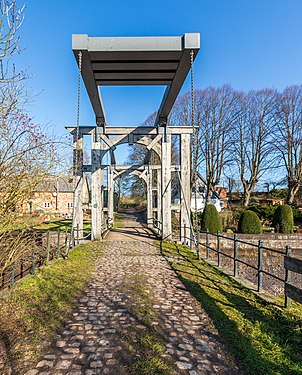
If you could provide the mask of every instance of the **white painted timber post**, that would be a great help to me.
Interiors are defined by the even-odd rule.
[[[152,189],[152,170],[149,165],[147,172],[146,179],[145,178],[146,183],[147,195],[147,224],[149,227],[153,227],[153,208]]]
[[[102,146],[98,138],[97,132],[98,128],[95,128],[92,134],[92,151],[91,162],[92,166],[91,183],[91,207],[92,227],[91,236],[92,240],[101,240],[102,238],[103,209],[103,172],[101,168],[103,153]]]
[[[191,192],[190,188],[191,178],[191,163],[190,140],[190,134],[181,134],[180,139],[180,178],[182,187],[181,191],[180,210],[180,224],[181,228],[180,233],[180,239],[183,244],[190,246],[190,237],[191,220],[190,216],[191,202]]]
[[[74,138],[74,151],[73,155],[74,171],[74,199],[73,218],[74,230],[75,230],[74,234],[75,238],[83,238],[83,210],[82,206],[83,194],[83,138],[81,134],[80,134],[78,139],[76,135]],[[76,228],[79,230],[76,232]]]
[[[162,220],[161,209],[162,203],[161,205],[162,199],[161,182],[161,169],[156,169],[157,177],[157,217],[159,222],[160,230],[162,225]]]
[[[109,167],[108,172],[108,215],[108,224],[113,224],[114,218],[114,184],[113,171],[111,167]]]
[[[166,133],[165,133],[162,139],[162,147],[161,170],[161,177],[162,199],[162,208],[161,212],[162,222],[162,238],[165,240],[170,240],[172,237],[171,199],[171,139],[170,134],[167,134],[168,130],[167,127],[164,129]]]

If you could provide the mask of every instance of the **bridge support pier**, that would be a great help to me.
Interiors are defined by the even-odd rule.
[[[191,190],[190,186],[191,182],[191,169],[190,134],[180,134],[180,181],[181,185],[180,198],[180,241],[184,244],[190,246],[191,238],[191,219],[190,215],[191,209]]]
[[[170,240],[172,237],[172,227],[171,204],[171,135],[167,133],[167,127],[164,129],[165,133],[162,139],[162,148],[161,171],[161,181],[162,195],[161,206],[162,228],[162,238],[165,240]]]
[[[112,224],[114,220],[114,185],[113,172],[111,166],[108,169],[108,206],[107,204],[108,212],[108,224]]]
[[[105,151],[101,148],[103,148],[100,142],[97,138],[97,127],[93,130],[92,137],[92,144],[91,167],[91,215],[92,225],[91,240],[101,240],[102,238],[103,209],[103,171],[101,167],[102,163],[102,159]]]
[[[78,232],[74,233],[75,238],[83,238],[83,211],[82,207],[83,185],[83,136],[74,135],[73,139],[74,141],[73,163],[74,171],[74,184],[75,188],[74,193],[73,221],[74,227]]]

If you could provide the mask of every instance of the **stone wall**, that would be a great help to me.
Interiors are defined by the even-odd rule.
[[[61,214],[66,213],[72,213],[73,196],[73,192],[59,192],[57,197],[51,192],[34,192],[32,196],[31,203],[24,204],[23,209],[23,213],[33,213],[42,211],[46,213],[50,213],[57,212]],[[57,201],[57,210],[56,207],[56,199]]]
[[[239,240],[243,241],[257,245],[259,240],[263,241],[262,242],[263,246],[279,250],[284,250],[287,245],[291,246],[292,249],[300,249],[302,252],[302,234],[281,234],[274,233],[270,234],[263,234],[259,235],[245,234],[237,234]],[[225,238],[220,238],[221,245],[226,248],[233,246],[234,234],[223,234],[224,237],[229,237],[229,240]],[[216,241],[216,237],[210,234],[210,241],[214,248]],[[240,248],[245,249],[250,248],[250,245],[240,243]],[[205,242],[205,234],[202,233],[200,237],[202,242]]]

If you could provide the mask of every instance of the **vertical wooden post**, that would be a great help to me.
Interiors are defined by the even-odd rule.
[[[190,215],[191,205],[191,189],[190,185],[191,181],[191,161],[190,154],[191,156],[190,146],[190,134],[180,134],[180,179],[181,187],[180,191],[181,195],[180,204],[180,221],[181,225],[180,234],[180,239],[183,244],[188,244],[189,233],[190,229],[191,219]]]
[[[162,149],[161,170],[162,174],[161,178],[162,192],[162,208],[161,212],[162,222],[162,238],[165,240],[170,240],[172,237],[172,228],[171,205],[171,138],[170,134],[167,134],[168,130],[167,127],[164,127],[164,134],[162,138]]]
[[[238,275],[238,240],[237,242],[238,238],[236,234],[234,236],[234,277],[237,277]]]
[[[109,167],[108,172],[108,207],[107,205],[108,211],[108,226],[109,226],[113,225],[114,217],[114,185],[113,172],[111,167]]]
[[[285,284],[291,282],[291,271],[286,268],[285,271],[285,277],[284,292],[285,290]],[[290,308],[290,299],[285,293],[285,308]],[[286,246],[286,254],[287,256],[291,256],[291,248],[290,246]]]
[[[152,183],[152,170],[150,166],[148,166],[147,174],[145,180],[146,184],[147,200],[147,225],[151,227],[153,227],[153,210]]]
[[[157,219],[159,222],[159,227],[161,231],[162,225],[162,200],[161,175],[161,169],[159,168],[160,169],[156,169],[157,177],[157,215]]]
[[[78,224],[76,229],[77,231],[76,239],[77,237],[77,245],[81,244],[80,243],[79,230],[79,226]]]
[[[75,228],[79,223],[79,227],[82,232],[83,228],[83,211],[82,207],[83,189],[83,148],[84,146],[83,141],[83,137],[84,136],[80,135],[78,140],[74,135],[74,162],[73,160],[74,166],[74,187],[75,185],[74,194],[73,220]]]
[[[92,133],[92,154],[91,161],[92,165],[91,184],[91,192],[92,220],[92,232],[91,234],[92,240],[101,240],[102,236],[103,212],[103,172],[101,168],[102,160],[104,153],[104,145],[101,145],[98,132],[101,129],[97,126]]]
[[[221,232],[217,231],[217,266],[220,267],[221,265],[221,254],[220,239],[220,233]]]
[[[257,281],[258,287],[258,291],[259,293],[262,289],[262,280],[263,276],[262,269],[263,251],[262,246],[262,242],[260,239],[258,242],[258,283]]]

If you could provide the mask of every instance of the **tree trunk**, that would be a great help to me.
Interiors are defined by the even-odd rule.
[[[300,187],[300,184],[291,184],[293,185],[289,185],[288,190],[287,203],[289,204],[293,204],[295,200],[295,197]]]
[[[244,191],[244,196],[243,203],[245,207],[249,206],[250,202],[251,195],[251,191],[247,189],[245,190]]]

